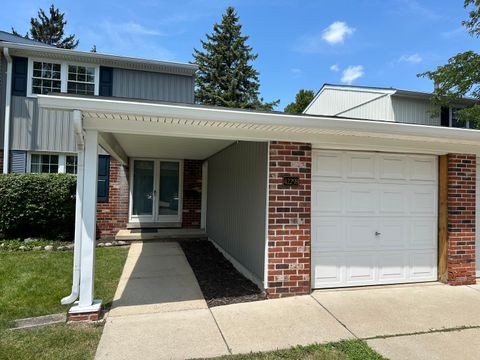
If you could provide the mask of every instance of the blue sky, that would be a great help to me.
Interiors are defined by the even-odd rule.
[[[469,36],[460,23],[468,14],[463,8],[463,0],[322,0],[312,1],[276,0],[255,0],[231,1],[215,0],[183,1],[126,0],[104,1],[83,0],[79,1],[58,1],[54,4],[65,12],[68,21],[67,32],[76,34],[80,42],[79,50],[89,50],[95,43],[99,52],[185,62],[192,61],[192,48],[200,48],[200,42],[218,21],[227,6],[232,5],[238,10],[244,33],[250,36],[249,43],[259,55],[254,64],[260,73],[262,97],[267,101],[281,99],[279,110],[290,102],[301,87],[317,91],[323,83],[352,83],[358,85],[391,87],[431,92],[432,85],[428,80],[416,78],[416,74],[443,64],[453,55],[462,51],[478,49],[479,40]],[[35,16],[39,7],[47,9],[51,1],[5,0],[0,15],[0,29],[9,31],[12,25],[21,33],[28,31],[30,17]]]

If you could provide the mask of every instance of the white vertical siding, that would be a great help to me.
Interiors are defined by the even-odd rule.
[[[207,224],[207,235],[261,281],[264,277],[266,211],[268,143],[240,142],[227,148],[208,159]]]
[[[335,115],[369,102],[381,97],[387,93],[376,91],[369,91],[368,89],[362,90],[355,90],[339,88],[340,89],[326,88],[321,93],[306,111],[307,114],[318,115]]]

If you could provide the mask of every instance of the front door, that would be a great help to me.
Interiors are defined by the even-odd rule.
[[[181,223],[181,211],[182,199],[181,174],[182,162],[177,160],[167,160],[133,159],[131,167],[133,170],[131,177],[131,190],[130,221],[143,223],[147,222],[170,223]]]

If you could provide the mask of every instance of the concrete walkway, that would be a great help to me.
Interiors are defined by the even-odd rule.
[[[293,346],[332,342],[344,339],[365,339],[371,347],[390,359],[477,359],[480,349],[480,287],[451,287],[436,283],[428,284],[317,291],[310,296],[228,305],[208,309],[195,277],[179,245],[175,243],[133,243],[97,351],[96,359],[174,359],[197,358],[271,350]],[[459,330],[465,326],[473,328]]]

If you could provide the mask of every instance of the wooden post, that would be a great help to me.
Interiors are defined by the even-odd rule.
[[[448,255],[448,155],[441,155],[439,158],[439,191],[438,198],[439,202],[438,207],[438,280],[446,284],[448,280],[448,269],[447,265]]]

